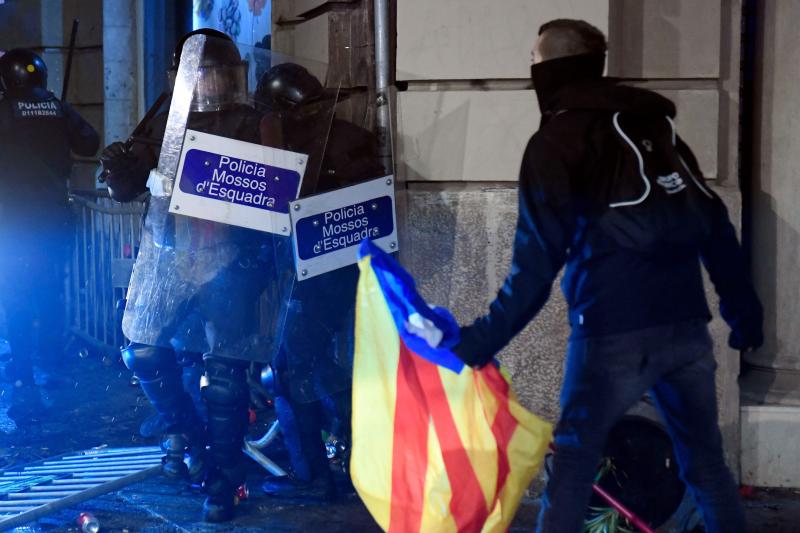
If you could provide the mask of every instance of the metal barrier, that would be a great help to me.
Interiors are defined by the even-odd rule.
[[[68,270],[65,294],[67,325],[71,333],[93,348],[106,353],[115,353],[125,341],[121,330],[117,302],[124,299],[138,248],[141,230],[141,221],[145,208],[144,203],[121,204],[114,202],[102,191],[73,192],[70,197],[75,214],[75,230],[72,255]]]
[[[0,472],[0,530],[4,531],[32,522],[57,511],[113,491],[155,475],[161,471],[161,460],[163,453],[158,446],[132,448],[96,448],[73,454],[67,454],[20,468],[13,468]],[[83,531],[97,531],[85,527]]]

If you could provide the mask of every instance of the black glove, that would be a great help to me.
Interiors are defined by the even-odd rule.
[[[451,350],[458,358],[468,366],[477,369],[479,369],[493,361],[492,357],[487,358],[477,354],[470,350],[470,336],[472,333],[470,327],[460,327],[460,341]]]
[[[736,350],[746,352],[754,351],[763,345],[764,339],[761,321],[745,322],[732,328],[728,341],[730,347]]]
[[[141,168],[142,164],[136,156],[131,152],[128,144],[120,142],[114,142],[106,147],[101,154],[100,159],[103,169],[98,180],[107,184],[111,196],[115,201],[126,202],[132,201],[145,191],[144,184],[148,170]]]
[[[754,290],[749,286],[742,293],[744,297],[738,301],[738,306],[719,306],[731,330],[728,341],[730,347],[738,351],[748,352],[759,348],[764,343],[763,328],[763,308]]]
[[[103,149],[100,157],[100,161],[103,167],[103,171],[100,176],[100,182],[104,181],[112,174],[136,164],[136,158],[130,151],[129,147],[126,143],[118,142],[114,142]]]

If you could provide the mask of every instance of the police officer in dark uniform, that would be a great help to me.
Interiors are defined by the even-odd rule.
[[[247,429],[249,392],[246,380],[247,368],[266,343],[258,334],[257,302],[270,276],[265,257],[271,257],[271,235],[257,231],[168,213],[169,196],[155,190],[152,168],[157,167],[169,115],[164,112],[142,126],[129,143],[116,143],[103,150],[104,178],[114,199],[130,202],[151,188],[143,235],[128,294],[122,329],[132,342],[123,352],[123,360],[139,379],[143,390],[166,424],[162,445],[166,454],[163,470],[168,476],[199,476],[206,468],[204,519],[213,522],[227,521],[233,516],[236,490],[244,481],[242,442]],[[205,28],[186,35],[176,47],[171,75],[174,80],[187,39],[196,34],[207,35],[198,67],[199,76],[184,127],[250,143],[259,143],[259,114],[247,103],[247,64],[242,61],[238,49],[227,35]],[[185,355],[202,353],[206,382],[202,392],[207,409],[207,432],[204,427],[181,381],[181,363],[186,364]],[[186,451],[191,459],[188,472],[183,460]],[[209,454],[203,458],[206,442]]]
[[[33,360],[35,355],[44,360],[57,361],[62,345],[64,268],[72,238],[68,200],[68,183],[71,167],[71,152],[85,157],[95,155],[99,146],[98,134],[78,113],[47,90],[47,67],[38,55],[26,49],[12,49],[0,58],[0,91],[3,95],[0,105],[0,247],[4,256],[0,266],[0,298],[6,310],[9,341],[13,357],[6,367],[7,376],[15,382],[15,391],[9,415],[19,424],[36,418],[41,406],[41,397],[34,385]]]
[[[267,380],[275,395],[276,412],[292,465],[290,478],[269,478],[262,487],[267,494],[290,498],[333,499],[336,494],[325,445],[321,438],[322,430],[346,431],[349,426],[349,391],[351,387],[355,296],[358,277],[357,266],[353,265],[303,281],[295,280],[291,245],[287,237],[276,244],[276,251],[290,280],[283,292],[286,309],[278,334],[280,347],[267,374]],[[260,80],[256,92],[256,102],[263,106],[262,143],[269,145],[269,137],[277,131],[281,132],[283,145],[290,150],[311,154],[307,168],[320,168],[318,174],[311,172],[303,182],[300,196],[304,197],[341,188],[384,175],[385,171],[379,161],[377,138],[365,129],[340,119],[320,120],[314,112],[315,103],[329,98],[319,80],[303,67],[292,63],[283,63],[268,70]],[[324,142],[324,150],[317,150],[313,145]]]

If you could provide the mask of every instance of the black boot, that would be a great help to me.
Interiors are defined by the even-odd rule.
[[[248,407],[249,391],[246,379],[246,372],[249,362],[207,355],[205,360],[207,384],[203,389],[203,396],[207,406],[209,454],[210,469],[205,487],[208,495],[203,507],[204,519],[209,522],[222,522],[232,519],[237,501],[236,494],[237,490],[245,481],[244,457],[242,447],[248,424]]]
[[[188,479],[191,484],[200,485],[206,477],[207,465],[206,450],[199,437],[192,438],[184,433],[165,434],[161,443],[161,447],[165,454],[162,460],[162,473],[167,477],[173,479]]]
[[[208,496],[203,503],[203,521],[217,523],[230,521],[234,516],[236,506],[239,502],[237,494],[239,487],[244,484],[245,474],[241,464],[231,468],[215,468],[209,471],[204,487]]]
[[[204,425],[200,420],[194,408],[190,397],[183,389],[181,370],[171,349],[143,345],[134,343],[123,351],[123,358],[129,369],[133,370],[143,391],[157,412],[163,431],[161,447],[165,454],[162,470],[167,477],[185,479],[189,477],[190,471],[184,461],[187,453],[202,457],[205,445]],[[194,479],[202,479],[204,473],[196,471],[203,463],[197,461],[192,469]]]
[[[205,427],[207,420],[206,408],[200,392],[200,382],[204,371],[203,366],[202,355],[193,353],[181,352],[176,351],[177,360],[182,369],[182,378],[184,391],[189,395],[196,412]],[[167,429],[168,420],[156,413],[143,420],[140,426],[140,436],[148,438],[164,434]]]
[[[294,500],[298,500],[327,503],[335,501],[338,495],[332,473],[327,473],[316,477],[309,481],[300,480],[291,475],[287,476],[269,478],[264,481],[262,485],[262,490],[266,495],[278,498]]]
[[[269,478],[261,486],[266,495],[289,499],[304,499],[328,502],[335,500],[337,493],[326,450],[321,434],[324,423],[321,401],[304,403],[292,401],[287,395],[275,397],[275,406],[284,442],[289,454],[293,473],[289,476]]]
[[[163,461],[162,472],[168,477],[176,479],[187,479],[190,471],[185,463],[186,456],[191,455],[198,458],[202,457],[205,446],[204,426],[195,412],[188,396],[181,388],[177,394],[171,395],[167,385],[161,386],[169,377],[165,377],[164,381],[160,378],[151,381],[144,379],[140,376],[140,383],[145,393],[158,411],[160,416],[165,423],[164,433],[161,440],[161,447],[165,454]],[[194,479],[198,482],[204,478],[203,473],[194,472]],[[203,463],[196,460],[194,471]]]

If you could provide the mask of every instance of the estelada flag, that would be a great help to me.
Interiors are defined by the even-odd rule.
[[[416,291],[412,277],[389,256],[368,240],[360,247],[360,275],[357,294],[353,396],[351,474],[356,490],[381,528],[392,533],[431,532],[500,532],[508,529],[524,492],[541,466],[551,435],[551,425],[521,407],[511,389],[508,380],[494,363],[477,370],[467,367],[449,349],[458,342],[458,327],[452,315],[443,308],[430,308]],[[411,330],[415,312],[442,334],[436,349]]]

